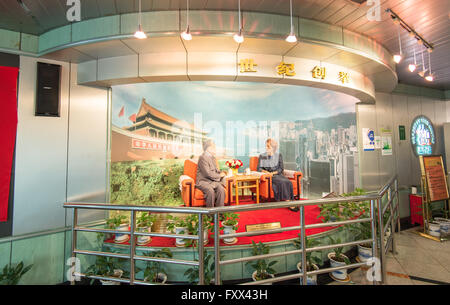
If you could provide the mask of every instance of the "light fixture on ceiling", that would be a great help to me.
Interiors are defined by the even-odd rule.
[[[141,16],[141,0],[139,0],[139,16],[138,14],[139,23],[138,30],[135,32],[134,37],[138,39],[144,39],[148,37],[142,29]]]
[[[423,50],[421,54],[422,60],[422,71],[418,72],[418,75],[423,78],[425,77],[425,72],[426,74],[427,69],[425,69],[424,61]]]
[[[416,58],[416,53],[415,49],[416,50],[414,46],[414,64],[410,64],[408,65],[408,69],[410,72],[414,72],[415,71],[417,67]]]
[[[294,29],[293,24],[292,18],[293,20],[292,11],[292,0],[290,0],[290,34],[286,37],[286,41],[292,43],[298,42],[297,41],[297,40]]]
[[[190,34],[189,19],[189,0],[185,1],[187,2],[186,21],[187,21],[186,24],[187,24],[186,29],[185,31],[181,33],[181,37],[185,40],[190,41],[188,40],[192,40],[192,35]]]
[[[434,81],[434,77],[432,73],[431,66],[431,61],[430,56],[431,58],[430,52],[428,52],[429,62],[429,72],[427,76],[426,75],[425,79],[430,82]]]
[[[401,62],[402,58],[402,48],[400,34],[398,28],[397,29],[398,38],[399,44],[399,53],[395,54],[393,57],[394,60],[397,64]]]
[[[241,17],[240,4],[240,0],[238,0],[238,5],[239,23],[239,32],[237,33],[233,36],[234,40],[238,43],[242,43],[244,41],[244,37],[242,31]]]

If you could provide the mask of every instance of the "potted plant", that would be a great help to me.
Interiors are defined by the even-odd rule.
[[[125,215],[117,214],[116,215],[106,220],[106,223],[109,229],[111,229],[121,231],[129,231],[129,226],[127,217]],[[117,243],[121,243],[125,242],[129,239],[129,235],[127,234],[115,234],[115,240],[113,240]]]
[[[199,226],[199,219],[197,214],[192,214],[186,218],[186,222],[188,234],[192,235],[196,235],[198,234]],[[208,244],[209,240],[209,230],[213,230],[212,217],[208,216],[209,215],[204,215],[203,218],[203,239],[204,245]],[[196,242],[195,240],[189,240],[186,242],[186,246],[189,246]]]
[[[228,166],[231,170],[233,175],[237,175],[238,171],[239,168],[243,166],[243,162],[241,160],[235,159],[233,159],[225,162],[226,166]]]
[[[259,259],[254,262],[247,262],[246,265],[250,265],[254,270],[252,274],[252,280],[257,281],[267,279],[274,276],[275,270],[271,267],[277,263],[277,261],[268,262],[264,259]],[[253,240],[252,243],[252,255],[254,256],[259,255],[268,254],[270,250],[269,246],[264,244],[260,241],[257,245]]]
[[[99,276],[120,278],[125,275],[123,269],[120,265],[118,258],[109,257],[97,256],[94,264],[89,266],[86,270],[86,275],[94,275]],[[104,285],[120,285],[120,282],[109,280],[99,280]],[[94,284],[95,279],[91,279],[90,285]]]
[[[206,285],[210,285],[214,283],[215,273],[215,266],[214,255],[211,253],[207,253],[204,249],[204,284]],[[197,266],[190,268],[186,270],[184,274],[187,278],[190,283],[194,284],[198,283],[199,279],[199,270]],[[220,253],[220,259],[222,260],[224,256]],[[195,260],[198,261],[198,259]]]
[[[221,223],[223,225],[219,228],[223,231],[224,235],[229,234],[233,234],[237,231],[238,227],[239,215],[235,213],[224,213],[223,215],[223,219]],[[224,238],[224,243],[229,244],[233,244],[237,242],[237,238],[236,237],[234,238]]]
[[[306,252],[306,263],[307,265],[306,272],[312,271],[319,270],[319,265],[323,264],[322,263],[321,259],[317,257],[312,255],[315,252]],[[319,245],[319,242],[315,239],[309,239],[306,235],[305,238],[306,249],[315,247]],[[308,275],[307,278],[307,285],[317,285],[317,275]],[[294,241],[294,245],[297,249],[301,249],[301,235],[299,234],[299,238],[295,240]],[[297,269],[301,272],[302,272],[301,264],[301,260],[297,265]],[[300,279],[300,284],[304,283],[302,278],[300,278]]]
[[[172,233],[179,234],[186,234],[188,233],[187,222],[184,218],[172,216],[173,215],[168,215],[167,218],[169,221],[166,226],[168,231]],[[185,246],[185,245],[188,240],[186,239],[180,238],[176,238],[175,245],[181,247]]]
[[[166,272],[159,262],[152,261],[148,261],[144,270],[143,279],[145,281],[153,283],[163,284],[167,281],[167,277]],[[159,258],[172,258],[173,256],[172,252],[168,248],[164,248],[157,251],[152,251],[144,253],[145,256]],[[137,272],[142,271],[140,268],[137,268]]]
[[[156,216],[151,214],[147,212],[142,212],[137,218],[137,231],[140,232],[144,232],[149,233],[151,232],[151,228],[153,224],[156,219]],[[138,236],[137,240],[137,244],[140,245],[144,245],[150,242],[151,238],[150,236]]]
[[[21,262],[14,266],[10,264],[4,266],[4,267],[1,274],[0,272],[0,285],[17,285],[19,281],[25,273],[26,273],[31,269],[33,265],[32,264],[25,267],[23,261],[21,261]]]
[[[337,267],[344,266],[351,263],[347,256],[342,253],[343,251],[343,247],[337,247],[332,250],[335,251],[328,254],[328,258],[330,259],[330,263],[331,267]],[[336,270],[331,273],[333,277],[339,280],[346,280],[347,278],[347,271],[346,269],[342,269],[340,270]],[[331,244],[340,244],[342,239],[338,238],[335,241],[330,235],[329,238],[331,242]]]

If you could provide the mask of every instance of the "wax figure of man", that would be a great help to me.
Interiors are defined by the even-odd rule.
[[[208,140],[203,143],[203,154],[199,157],[197,170],[196,187],[204,193],[206,205],[208,207],[213,207],[224,206],[225,196],[225,179],[226,173],[220,171],[215,157],[216,151],[215,143],[211,140]]]
[[[259,171],[272,174],[272,187],[274,195],[276,201],[283,201],[294,200],[293,186],[289,179],[283,175],[284,167],[282,156],[277,150],[278,145],[276,141],[270,138],[266,140],[266,152],[259,156],[257,171]]]

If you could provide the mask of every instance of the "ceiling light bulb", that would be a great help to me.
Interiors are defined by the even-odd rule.
[[[420,46],[421,45],[423,44],[423,41],[420,39],[418,39],[417,42]]]
[[[432,53],[433,51],[433,49],[429,48],[427,48],[428,53]]]
[[[138,29],[139,30],[135,32],[134,37],[138,39],[143,39],[147,38],[147,36],[142,30],[142,28],[140,24]]]
[[[239,30],[239,33],[238,33],[233,36],[234,40],[238,43],[242,43],[244,40],[244,38],[242,34],[242,30]]]
[[[434,78],[432,74],[428,74],[425,78],[427,81],[431,82],[435,79]]]
[[[189,26],[188,26],[185,31],[181,33],[181,37],[185,40],[190,41],[188,40],[192,40],[192,35],[190,33]]]
[[[416,69],[416,65],[414,64],[409,64],[408,68],[410,72],[414,72]]]
[[[286,37],[286,41],[292,43],[298,42],[297,41],[297,39],[294,33],[291,30],[291,34],[290,32],[289,36]]]
[[[397,64],[401,62],[402,58],[403,57],[399,54],[395,55],[393,57],[394,60]]]
[[[424,70],[423,70],[419,72],[418,73],[419,76],[423,78],[425,76],[425,72],[428,70],[426,69]]]

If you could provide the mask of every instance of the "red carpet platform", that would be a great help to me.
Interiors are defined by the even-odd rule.
[[[240,217],[239,222],[239,227],[237,232],[245,232],[246,225],[276,222],[280,222],[282,227],[299,226],[300,212],[294,212],[286,208],[278,208],[280,209],[275,209],[255,211],[248,211],[239,213]],[[299,235],[299,230],[294,231],[289,231],[280,233],[246,237],[240,237],[236,243],[232,245],[228,245],[221,241],[220,245],[225,246],[248,245],[253,242],[269,242],[280,241],[295,238]],[[318,206],[305,206],[305,220],[306,224],[322,223],[321,219],[316,218],[320,212]],[[175,247],[175,238],[152,237],[151,242],[143,247]],[[324,228],[306,229],[306,235],[308,236],[328,231],[337,227],[322,227]],[[214,242],[214,238],[213,233],[210,233],[209,242],[206,246],[213,246]],[[255,203],[250,200],[242,201],[240,199],[240,204],[250,204]],[[114,243],[113,239],[105,241],[110,243]],[[126,242],[122,245],[127,245],[130,243]]]

